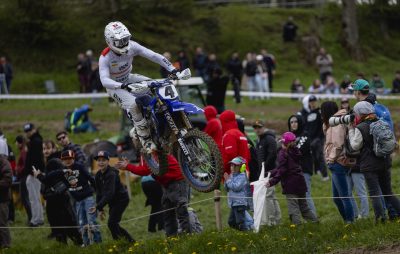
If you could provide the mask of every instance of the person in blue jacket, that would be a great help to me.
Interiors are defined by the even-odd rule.
[[[79,108],[77,108],[73,111],[69,120],[70,122],[70,128],[72,133],[89,132],[94,132],[98,131],[94,124],[89,120],[89,114],[92,110],[92,109],[89,105],[85,104]]]

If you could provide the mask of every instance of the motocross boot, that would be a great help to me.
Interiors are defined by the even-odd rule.
[[[137,122],[135,122],[135,127],[130,131],[136,132],[136,135],[139,139],[146,153],[149,154],[157,150],[157,146],[155,144],[152,140],[150,134],[150,130],[147,124],[146,118],[145,120],[143,117],[143,119]]]

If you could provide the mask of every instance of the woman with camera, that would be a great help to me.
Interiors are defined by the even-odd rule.
[[[346,157],[344,149],[345,138],[347,133],[347,129],[346,125],[340,124],[332,127],[329,123],[329,119],[333,116],[338,117],[346,115],[348,111],[341,109],[343,110],[338,111],[338,107],[336,103],[332,101],[326,101],[321,106],[321,113],[324,133],[326,137],[324,148],[325,159],[332,174],[332,189],[334,201],[342,217],[346,223],[351,223],[354,221],[355,217],[354,209],[350,197],[352,196],[351,191],[349,188],[346,176],[349,172],[350,159]],[[351,163],[355,164],[355,160]]]
[[[361,101],[354,106],[355,120],[355,128],[352,126],[349,127],[349,135],[350,145],[352,149],[361,151],[358,160],[360,167],[360,171],[364,174],[368,189],[373,205],[375,216],[377,222],[386,220],[385,208],[385,203],[396,211],[397,214],[400,214],[400,202],[398,198],[393,195],[391,184],[391,159],[390,155],[393,150],[386,150],[386,155],[383,150],[378,151],[380,143],[376,139],[376,135],[379,136],[388,133],[394,144],[394,136],[389,125],[377,118],[374,107],[372,104],[366,101]],[[379,133],[374,132],[375,126],[380,126]],[[383,195],[385,202],[384,203],[381,195]]]

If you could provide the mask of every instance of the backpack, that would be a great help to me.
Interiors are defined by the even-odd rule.
[[[66,113],[64,117],[64,127],[65,131],[71,132],[71,123],[70,121],[72,113],[71,111],[70,111]]]
[[[396,146],[396,142],[393,131],[391,129],[388,123],[382,119],[379,119],[379,120],[370,124],[370,134],[372,135],[373,139],[373,150],[376,156],[379,157],[385,157],[391,154],[394,150]]]
[[[375,104],[373,104],[375,111],[375,113],[379,119],[383,120],[384,122],[388,123],[389,127],[393,133],[394,129],[393,123],[390,112],[387,107],[382,104],[375,102]]]

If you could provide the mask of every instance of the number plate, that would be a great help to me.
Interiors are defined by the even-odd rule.
[[[159,96],[163,98],[164,99],[174,99],[178,98],[179,94],[178,94],[177,90],[174,85],[167,85],[169,86],[164,86],[159,88],[158,92]]]

